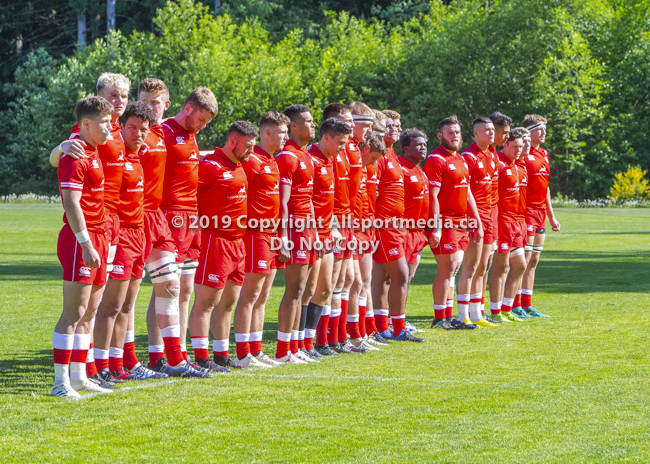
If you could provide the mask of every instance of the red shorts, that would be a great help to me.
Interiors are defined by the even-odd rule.
[[[198,228],[189,226],[198,226],[198,218],[196,213],[181,212],[169,210],[163,213],[168,222],[169,226],[176,248],[176,263],[181,264],[187,259],[194,261],[198,261],[201,251],[201,245],[200,241],[201,235]]]
[[[118,214],[113,214],[107,213],[105,217],[105,229],[106,233],[107,243],[112,246],[116,246],[118,244],[119,240],[120,222]]]
[[[546,208],[527,208],[526,213],[527,236],[534,236],[538,230],[544,229],[544,232],[538,232],[541,233],[545,233],[546,223]]]
[[[524,245],[527,243],[527,226],[525,220],[523,220],[519,222],[520,232]]]
[[[352,250],[348,247],[348,243],[353,240],[354,237],[352,229],[346,228],[342,228],[337,230],[341,235],[343,241],[341,241],[341,247],[338,247],[334,254],[334,259],[348,259],[352,257]]]
[[[498,232],[498,245],[497,252],[502,253],[508,253],[513,248],[523,248],[526,243],[525,237],[522,233],[522,227],[520,222],[509,222],[499,221]]]
[[[271,269],[277,270],[286,268],[286,262],[280,262],[278,258],[278,256],[276,256],[273,260],[271,264]]]
[[[432,249],[433,255],[449,254],[453,254],[460,250],[466,251],[469,244],[469,236],[466,230],[461,229],[443,228],[441,230],[441,237],[438,246]]]
[[[144,226],[145,242],[143,255],[146,262],[153,248],[160,250],[174,253],[176,250],[175,242],[166,219],[160,208],[158,211],[144,211]]]
[[[101,258],[101,266],[98,268],[93,268],[87,267],[83,260],[81,247],[78,243],[75,235],[69,225],[65,224],[59,234],[57,244],[57,255],[63,268],[63,281],[78,282],[83,284],[100,285],[105,285],[107,276],[106,271],[108,252],[108,245],[105,233],[88,232],[93,246]]]
[[[293,244],[293,248],[290,252],[290,260],[285,264],[314,264],[316,260],[316,251],[314,248],[314,244],[316,241],[316,230],[312,229],[305,229],[301,232],[298,232],[294,229],[288,229],[289,236],[288,237],[289,242]]]
[[[248,229],[245,234],[244,238],[245,248],[245,261],[244,270],[248,273],[269,274],[272,267],[272,263],[277,255],[277,252],[272,250],[272,245],[277,247],[277,243],[272,244],[272,237],[277,239],[277,234],[273,233],[266,233],[255,230]]]
[[[484,234],[483,239],[483,244],[492,244],[497,238],[497,231],[495,230],[495,226],[496,222],[493,221],[492,212],[486,213],[479,211],[479,213],[483,229]]]
[[[195,284],[198,284],[217,289],[221,289],[225,287],[227,281],[229,280],[238,285],[242,286],[244,278],[244,267],[245,247],[243,239],[231,240],[216,236],[213,232],[205,230],[201,232],[201,247],[199,263],[195,276]]]
[[[373,242],[377,241],[375,229],[371,228],[364,231],[356,231],[354,234],[354,238],[357,242],[355,250],[353,252],[353,260],[360,260],[364,254],[368,254],[372,253],[373,247]]]
[[[426,245],[428,241],[423,231],[414,229],[412,229],[407,231],[405,243],[405,256],[408,264],[416,264],[418,254],[423,250]]]
[[[124,227],[120,229],[119,241],[113,263],[113,268],[109,275],[109,279],[120,280],[129,280],[132,278],[141,279],[143,275],[145,261],[144,257],[145,237],[145,233],[143,228],[132,228]]]
[[[406,229],[385,228],[377,229],[377,238],[379,242],[379,245],[376,252],[374,253],[373,258],[376,263],[381,264],[399,259],[405,257],[405,242],[407,233]]]

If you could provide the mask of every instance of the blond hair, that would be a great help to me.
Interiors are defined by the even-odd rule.
[[[127,77],[121,74],[113,73],[102,73],[99,77],[96,84],[96,88],[98,95],[105,88],[111,87],[115,87],[121,90],[126,90],[127,92],[130,90],[131,82]]]

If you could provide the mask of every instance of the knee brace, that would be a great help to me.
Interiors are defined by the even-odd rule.
[[[198,261],[186,260],[184,263],[179,266],[179,270],[181,275],[193,274],[195,273],[197,268],[198,268]]]
[[[172,280],[176,278],[178,266],[174,262],[172,257],[167,257],[151,263],[147,263],[145,267],[150,276],[153,284],[160,283]]]
[[[516,248],[510,252],[510,256],[513,257],[515,257],[520,256],[524,254],[524,249],[522,248]]]
[[[533,251],[533,245],[529,244],[526,244],[524,248],[525,253],[529,253]]]
[[[533,253],[541,253],[543,250],[543,245],[533,245],[532,250]]]

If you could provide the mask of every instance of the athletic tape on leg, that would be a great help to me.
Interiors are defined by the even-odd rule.
[[[513,257],[515,257],[520,256],[524,254],[524,249],[522,248],[516,248],[510,252],[510,256]]]
[[[178,298],[171,298],[155,297],[155,311],[157,315],[172,316],[179,316],[179,307]]]
[[[543,250],[543,245],[533,245],[532,250],[533,253],[541,253]]]

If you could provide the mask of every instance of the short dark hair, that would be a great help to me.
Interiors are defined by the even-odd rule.
[[[166,85],[162,80],[154,78],[145,78],[139,83],[138,88],[138,97],[141,92],[145,92],[154,95],[163,95],[166,100],[169,100],[170,95],[168,89]]]
[[[422,131],[416,128],[410,128],[403,131],[400,135],[399,141],[402,148],[403,149],[406,147],[410,146],[411,142],[415,139],[419,137],[423,137],[427,142],[428,140],[426,134]]]
[[[520,128],[516,128],[509,131],[508,138],[505,143],[508,143],[517,139],[521,139],[526,135]]]
[[[340,116],[343,112],[351,112],[351,106],[341,103],[335,102],[329,104],[324,107],[322,117],[324,122],[327,119]]]
[[[226,139],[231,137],[232,135],[237,134],[243,137],[252,137],[256,138],[259,136],[257,128],[252,124],[246,121],[235,121],[230,127],[227,133]]]
[[[81,125],[84,118],[94,119],[100,117],[108,116],[112,115],[114,108],[109,102],[102,97],[94,96],[87,96],[78,101],[75,106],[75,111],[77,123]]]
[[[321,125],[319,129],[319,135],[321,139],[327,134],[333,137],[344,135],[348,135],[352,134],[352,128],[347,124],[343,122],[336,118],[332,117],[325,120]]]
[[[128,103],[124,112],[118,119],[119,124],[123,125],[127,122],[129,118],[136,117],[144,121],[149,122],[150,127],[156,123],[156,117],[153,111],[150,106],[146,103],[137,101],[138,102],[130,102]]]
[[[214,93],[209,89],[205,87],[200,87],[193,90],[185,99],[184,106],[188,105],[192,106],[195,110],[200,109],[205,110],[212,114],[212,118],[216,116],[218,112],[218,104]]]
[[[384,139],[379,133],[374,132],[367,137],[365,141],[360,142],[358,146],[360,150],[365,150],[363,149],[369,148],[371,152],[380,152],[383,156],[386,152],[386,147]]]
[[[310,112],[311,110],[309,107],[303,104],[295,104],[289,106],[284,109],[282,113],[287,116],[290,120],[290,122],[296,122],[297,118],[301,117],[301,113]]]
[[[473,121],[472,126],[473,130],[477,125],[482,124],[484,124],[493,123],[493,122],[490,118],[484,117],[478,117]]]
[[[290,119],[285,115],[281,113],[273,111],[268,111],[261,116],[258,123],[260,130],[266,125],[278,126],[283,125],[290,125]]]
[[[439,124],[438,130],[441,131],[443,127],[456,124],[460,126],[460,123],[456,115],[453,115],[443,119]]]
[[[496,125],[499,126],[510,126],[512,123],[512,118],[511,118],[500,112],[496,111],[490,116],[491,121]]]

